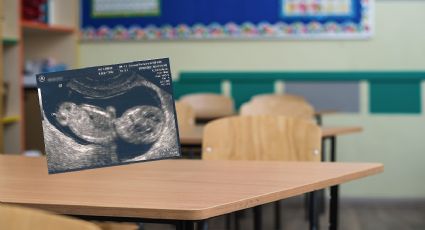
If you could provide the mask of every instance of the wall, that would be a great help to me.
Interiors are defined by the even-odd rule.
[[[376,5],[376,31],[372,39],[356,41],[180,41],[108,43],[104,42],[95,43],[89,42],[80,44],[80,67],[152,58],[171,57],[173,77],[184,71],[314,71],[354,71],[377,70],[381,71],[396,70],[425,70],[425,1],[408,1],[404,0],[384,1],[377,0]],[[362,125],[365,129],[363,133],[351,136],[345,136],[338,139],[338,157],[340,161],[372,161],[383,162],[387,168],[384,174],[343,186],[343,196],[360,197],[372,197],[425,198],[425,184],[423,180],[425,169],[422,165],[425,160],[425,143],[424,138],[425,120],[423,115],[373,115],[368,113],[368,83],[362,83],[361,98],[363,108],[361,114],[345,114],[326,117],[324,121],[327,125],[348,124]],[[424,93],[425,85],[421,86]]]

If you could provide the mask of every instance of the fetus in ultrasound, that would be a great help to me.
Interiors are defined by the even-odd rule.
[[[164,82],[162,74],[167,71],[169,63],[167,59],[145,61],[107,66],[94,67],[55,73],[45,73],[37,77],[43,118],[42,122],[49,173],[55,173],[142,161],[176,157],[180,155],[173,98],[171,84]]]
[[[143,105],[145,106],[140,106],[134,107],[124,112],[122,116],[115,121],[115,127],[117,132],[119,136],[127,142],[134,144],[149,144],[155,142],[160,136],[162,132],[165,122],[165,116],[162,110],[157,107]]]
[[[86,104],[78,105],[74,103],[70,102],[65,102],[60,105],[58,110],[55,115],[58,122],[63,126],[68,126],[73,133],[80,138],[88,142],[102,144],[109,143],[115,139],[116,135],[114,128],[113,122],[115,119],[115,111],[113,107],[109,107],[105,110],[95,106]]]
[[[65,102],[60,105],[58,110],[55,114],[56,120],[63,126],[68,126],[73,133],[80,138],[88,142],[100,144],[106,144],[115,140],[117,136],[127,142],[134,144],[151,144],[159,139],[165,123],[165,116],[162,110],[157,107],[151,106],[138,106],[131,108],[124,112],[122,116],[116,119],[115,110],[111,105],[104,110],[96,106],[85,104],[80,105],[70,102]]]

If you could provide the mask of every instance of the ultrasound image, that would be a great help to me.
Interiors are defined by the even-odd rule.
[[[56,173],[130,163],[135,162],[171,158],[180,156],[174,102],[172,94],[171,79],[168,59],[153,60],[94,67],[83,69],[37,75],[37,82],[39,90],[43,129],[49,173]]]

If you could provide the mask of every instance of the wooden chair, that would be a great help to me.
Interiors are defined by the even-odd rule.
[[[279,161],[312,161],[319,162],[321,159],[321,129],[317,125],[310,121],[303,119],[280,116],[266,115],[261,116],[240,116],[220,119],[211,122],[206,125],[203,135],[203,143],[202,160],[256,160]],[[317,218],[315,192],[311,192],[309,201],[310,209],[309,215],[311,226],[317,226]],[[275,221],[276,229],[280,229],[281,225],[280,220],[280,207],[279,202],[275,202]],[[261,208],[257,206],[254,210],[254,225],[261,224]]]
[[[203,150],[202,159],[207,160],[266,160],[289,161],[320,161],[321,137],[321,129],[314,123],[300,119],[281,116],[265,115],[263,116],[239,116],[224,118],[210,122],[205,126],[203,136]]]
[[[196,119],[210,120],[227,116],[233,115],[235,112],[233,99],[223,95],[218,94],[206,93],[199,93],[195,94],[189,94],[184,96],[180,98],[180,101],[189,104],[194,110]]]
[[[14,206],[4,205],[0,205],[0,229],[15,230],[53,230],[57,229],[66,230],[100,230],[101,228],[96,225],[92,223],[76,219],[58,215],[52,214],[44,211],[20,207]]]
[[[315,114],[314,109],[308,102],[300,100],[281,100],[271,99],[269,100],[264,99],[258,100],[248,102],[243,104],[240,109],[240,115],[281,115],[291,117],[307,119],[313,119]]]
[[[178,126],[180,130],[187,130],[193,128],[195,125],[195,114],[192,107],[188,104],[184,102],[176,101],[178,102],[175,102],[177,116]]]
[[[192,107],[187,103],[179,101],[175,102],[176,108],[177,118],[179,131],[180,135],[183,133],[190,133],[194,132],[196,128],[195,121],[195,114]],[[183,154],[183,156],[187,156],[191,159],[193,159],[200,156],[201,154],[201,148],[198,146],[185,145],[181,145],[181,150]]]

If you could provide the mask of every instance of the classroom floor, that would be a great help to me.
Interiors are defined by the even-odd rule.
[[[342,201],[340,208],[340,229],[347,230],[425,230],[425,201],[415,202],[362,201]],[[295,200],[281,201],[282,207],[282,229],[308,229],[308,223],[303,219],[304,215],[303,205],[299,198]],[[263,209],[263,229],[267,230],[274,229],[273,210],[273,206],[267,204]],[[209,230],[221,230],[225,229],[225,218],[219,217],[213,219],[208,222],[209,226]],[[240,224],[240,229],[247,230],[252,229],[252,211],[247,211],[242,218]],[[145,224],[143,230],[170,230],[175,228],[165,225]],[[320,218],[321,224],[321,229],[327,229],[328,216],[325,214]]]

